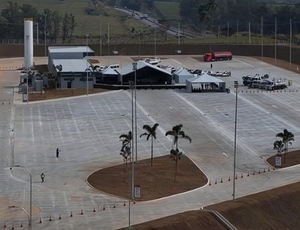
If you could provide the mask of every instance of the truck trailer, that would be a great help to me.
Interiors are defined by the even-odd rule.
[[[223,51],[225,52],[219,52],[205,53],[204,56],[204,61],[207,62],[219,61],[226,60],[232,60],[232,53],[228,51]]]

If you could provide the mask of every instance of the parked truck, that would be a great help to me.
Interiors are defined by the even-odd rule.
[[[225,52],[219,52],[205,53],[204,56],[204,61],[207,62],[219,61],[226,60],[232,60],[232,53],[228,51],[223,51]]]

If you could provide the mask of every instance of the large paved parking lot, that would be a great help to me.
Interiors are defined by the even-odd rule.
[[[121,163],[119,135],[129,131],[131,127],[131,95],[129,91],[119,91],[81,97],[26,104],[20,103],[18,94],[13,95],[13,88],[18,82],[18,73],[14,71],[2,71],[1,81],[3,86],[0,102],[1,109],[0,118],[1,122],[0,197],[0,223],[3,227],[6,221],[11,228],[13,222],[16,228],[21,222],[26,223],[27,216],[21,208],[28,210],[29,196],[28,172],[21,168],[8,169],[12,164],[26,166],[31,172],[33,179],[33,229],[114,229],[128,225],[128,205],[124,206],[123,199],[100,193],[87,185],[85,178],[98,169]],[[295,134],[295,141],[290,149],[299,149],[300,127],[299,111],[300,81],[299,74],[278,68],[252,58],[236,57],[231,61],[214,63],[213,71],[232,71],[232,77],[224,78],[232,93],[187,93],[183,90],[137,90],[138,134],[142,133],[142,125],[160,123],[159,130],[154,147],[155,156],[169,154],[172,143],[164,134],[175,125],[183,123],[183,129],[194,141],[190,144],[180,139],[180,147],[207,175],[212,184],[186,193],[154,201],[132,204],[132,223],[138,223],[189,210],[193,210],[211,204],[231,199],[232,195],[232,181],[226,180],[233,175],[233,153],[235,102],[236,95],[232,84],[236,79],[242,84],[242,75],[268,74],[272,77],[293,80],[293,85],[286,90],[274,92],[251,90],[241,85],[238,94],[237,160],[237,175],[245,174],[244,178],[239,178],[236,183],[236,193],[237,197],[272,188],[300,180],[296,174],[298,166],[288,169],[268,171],[269,167],[263,159],[275,153],[272,149],[276,134],[286,128]],[[191,57],[179,56],[163,60],[164,64],[209,70],[209,64],[200,62]],[[149,157],[149,142],[139,138],[138,143],[138,158],[143,159]],[[60,157],[55,158],[55,150],[58,146],[61,150]],[[41,172],[46,175],[44,184],[40,179]],[[11,138],[14,137],[14,152],[11,148]],[[130,63],[127,57],[124,62]],[[249,171],[251,176],[245,177]],[[222,179],[224,183],[216,183]],[[41,217],[44,223],[39,223]],[[37,62],[47,61],[42,59]]]

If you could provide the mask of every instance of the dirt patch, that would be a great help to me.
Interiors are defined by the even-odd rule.
[[[280,155],[281,159],[282,166],[276,166],[275,163],[275,159],[276,155],[272,156],[266,160],[266,161],[274,167],[279,168],[284,168],[300,164],[300,150],[295,150],[297,151],[288,152],[288,153],[284,155]]]
[[[137,225],[133,226],[133,230],[202,230],[225,230],[227,229],[210,214],[211,213],[200,211],[190,211],[188,212],[182,213],[164,218],[158,219],[154,221],[147,222]],[[125,230],[129,228],[124,228],[121,230]]]
[[[133,229],[138,230],[193,230],[198,229],[200,230],[215,229],[219,230],[226,229],[213,215],[204,211],[209,210],[218,211],[222,215],[232,224],[238,229],[272,230],[277,229],[299,229],[300,221],[299,217],[300,211],[300,199],[299,195],[300,189],[300,183],[296,183],[290,185],[252,195],[237,199],[234,201],[229,201],[206,207],[200,211],[191,211],[147,222],[133,226]]]
[[[150,159],[140,161],[134,165],[135,184],[140,186],[141,190],[141,198],[136,200],[142,201],[151,200],[160,198],[184,192],[201,187],[207,183],[208,179],[188,157],[183,157],[179,162],[179,171],[176,177],[176,182],[174,182],[174,162],[168,156],[165,156],[154,158],[152,167],[150,164]],[[125,169],[124,164],[119,165],[103,169],[96,172],[89,176],[87,180],[93,187],[106,193],[112,194],[120,197],[129,198],[131,197],[131,165],[127,165],[127,173],[123,173]]]
[[[30,92],[29,95],[29,101],[39,101],[43,100],[56,99],[68,97],[78,96],[87,94],[87,90],[85,89],[52,89],[48,90],[46,89],[43,93],[33,92],[35,93]],[[91,94],[106,92],[111,90],[96,88],[92,89],[89,89],[88,93]]]

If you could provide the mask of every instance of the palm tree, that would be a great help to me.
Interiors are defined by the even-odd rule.
[[[277,154],[280,155],[287,150],[284,148],[285,146],[283,142],[284,141],[278,140],[276,140],[273,145],[274,145],[273,149],[276,150],[277,150]]]
[[[175,159],[175,175],[178,171],[178,159],[179,161],[181,154],[182,156],[182,152],[180,152],[178,146],[178,142],[179,138],[181,138],[186,139],[190,141],[191,144],[192,140],[192,139],[181,130],[183,126],[184,125],[180,124],[175,126],[174,126],[171,131],[167,131],[165,135],[166,136],[170,135],[173,136],[174,139],[173,144],[174,145],[176,146],[176,150],[173,149],[169,152],[171,153],[171,157],[174,161]],[[176,181],[176,178],[173,180]]]
[[[180,160],[182,155],[182,152],[179,151],[179,149],[174,150],[173,148],[170,152],[170,159],[171,157],[172,161],[175,161],[174,176],[174,182],[176,182],[176,175],[178,172],[178,160]]]
[[[284,145],[286,150],[284,156],[284,164],[286,160],[286,156],[288,152],[288,148],[289,144],[292,145],[292,142],[290,141],[294,141],[294,135],[291,131],[290,133],[287,129],[284,129],[283,132],[276,134],[276,137],[282,138],[282,141]]]
[[[145,125],[144,124],[143,129],[147,131],[139,136],[141,137],[143,136],[147,136],[146,138],[147,142],[151,136],[151,167],[153,164],[153,138],[156,139],[156,130],[159,125],[160,124],[156,123],[152,126],[154,127],[150,127],[149,125]]]
[[[132,132],[130,131],[129,130],[128,134],[122,134],[118,137],[120,138],[122,142],[122,146],[125,145],[129,145],[130,149],[131,148]]]
[[[131,159],[131,149],[127,144],[123,144],[123,145],[120,151],[120,155],[123,157],[124,165],[124,181],[125,179],[125,175],[127,172],[127,164],[129,159]]]
[[[174,126],[171,131],[167,131],[165,135],[166,136],[170,135],[173,136],[174,139],[173,144],[176,145],[176,149],[178,149],[178,139],[181,138],[186,139],[190,141],[191,144],[192,140],[192,139],[181,130],[183,126],[184,125],[180,124],[175,126]]]

